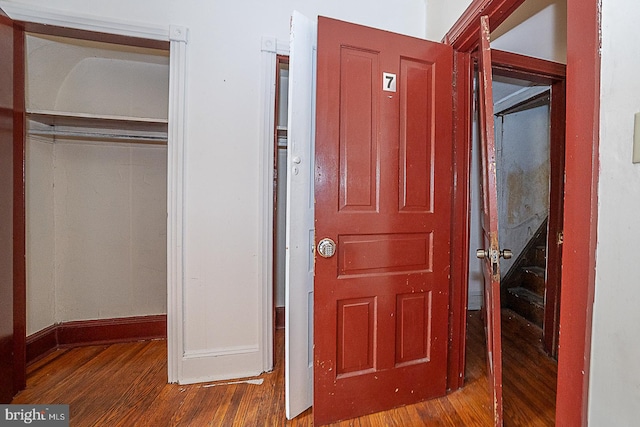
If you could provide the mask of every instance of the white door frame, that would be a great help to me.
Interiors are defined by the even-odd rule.
[[[262,349],[263,367],[265,371],[271,370],[274,364],[273,355],[274,350],[273,321],[273,297],[274,293],[273,272],[273,247],[274,207],[273,203],[274,191],[273,185],[274,173],[273,169],[275,148],[274,144],[276,81],[277,55],[289,55],[289,42],[266,36],[261,39],[261,74],[262,116],[260,146],[261,144],[261,157],[259,174],[262,184],[259,216],[262,220],[259,225],[260,229],[261,242],[259,280],[261,284],[260,306],[262,311],[259,316]]]

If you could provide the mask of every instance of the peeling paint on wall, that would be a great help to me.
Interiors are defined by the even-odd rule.
[[[548,214],[549,202],[549,130],[550,122],[548,105],[543,105],[502,116],[496,119],[496,135],[498,174],[498,194],[499,228],[501,247],[511,249],[514,258],[501,261],[501,273],[503,277],[508,273],[509,269]]]

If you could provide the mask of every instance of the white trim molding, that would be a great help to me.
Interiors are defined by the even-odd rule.
[[[261,236],[259,282],[261,286],[261,300],[259,317],[261,324],[260,329],[262,353],[262,364],[264,371],[271,371],[273,367],[273,238],[273,228],[274,220],[273,215],[274,141],[276,69],[276,63],[277,55],[289,55],[289,49],[288,42],[279,41],[274,37],[263,37],[261,41],[261,71],[262,119],[260,145],[260,150],[262,154],[259,159],[258,170],[262,185],[258,216],[261,220],[259,234]]]
[[[168,381],[172,383],[181,381],[184,350],[184,244],[183,232],[184,228],[184,167],[186,131],[187,48],[188,30],[183,27],[172,26],[170,33],[169,111],[167,173],[167,329],[168,351]]]
[[[37,6],[22,4],[4,0],[0,0],[0,8],[13,20],[49,25],[117,35],[163,41],[169,40],[169,27],[152,26],[148,24],[118,20],[110,20],[95,16],[51,9],[39,5]]]

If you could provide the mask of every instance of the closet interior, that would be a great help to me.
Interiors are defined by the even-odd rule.
[[[166,205],[169,51],[31,33],[25,35],[26,169],[27,336],[57,324],[82,320],[110,319],[166,314]]]

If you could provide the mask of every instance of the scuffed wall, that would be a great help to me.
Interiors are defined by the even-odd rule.
[[[549,140],[550,122],[548,105],[544,105],[522,111],[496,117],[497,176],[498,192],[499,232],[501,247],[511,249],[513,253],[513,258],[500,260],[501,275],[505,276],[528,242],[548,215],[549,203]]]

